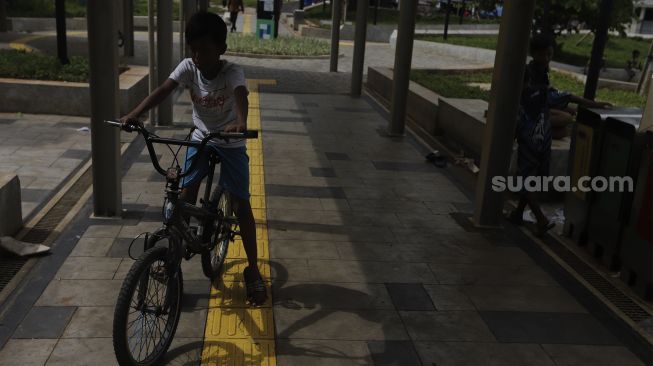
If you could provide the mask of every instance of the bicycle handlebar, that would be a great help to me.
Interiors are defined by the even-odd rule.
[[[113,127],[118,127],[127,132],[135,131],[141,134],[145,140],[151,160],[156,170],[162,175],[167,176],[167,171],[161,167],[154,151],[153,143],[161,143],[169,145],[176,145],[181,146],[194,147],[198,149],[198,153],[201,153],[209,141],[216,138],[222,139],[226,141],[230,139],[251,138],[258,138],[258,131],[254,130],[248,130],[241,132],[227,132],[221,131],[210,133],[201,141],[190,141],[166,138],[162,138],[155,136],[143,126],[140,122],[124,126],[119,121],[105,120],[104,122]],[[196,162],[200,159],[193,159],[191,165],[187,171],[179,175],[179,179],[187,176],[190,172],[194,170]]]

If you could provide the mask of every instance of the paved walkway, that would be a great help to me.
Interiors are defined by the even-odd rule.
[[[52,194],[79,165],[90,158],[91,153],[89,119],[71,116],[37,115],[14,113],[0,113],[0,173],[16,173],[19,177],[21,186],[22,214],[24,219],[28,219],[32,213],[34,209],[45,203]]]
[[[328,94],[264,93],[249,106],[252,119],[259,115],[262,125],[262,161],[265,200],[259,202],[258,224],[266,223],[270,259],[261,261],[271,272],[273,301],[257,315],[236,304],[218,311],[214,302],[232,298],[224,286],[211,291],[196,258],[184,263],[185,291],[183,315],[167,361],[169,365],[216,364],[216,354],[257,364],[300,365],[314,364],[331,365],[643,365],[609,330],[522,249],[529,240],[513,230],[499,239],[466,229],[464,221],[472,202],[446,172],[423,162],[424,148],[409,137],[389,140],[378,133],[387,123],[387,115],[367,99]],[[92,219],[90,201],[53,246],[53,255],[40,259],[21,287],[0,310],[0,365],[110,365],[115,362],[111,341],[112,314],[119,286],[132,262],[126,253],[133,236],[159,227],[163,184],[149,163],[143,146],[135,143],[126,150],[122,200],[127,211],[121,220]],[[228,341],[215,332],[215,318],[218,314],[231,319],[236,337]],[[223,283],[238,283],[238,265],[231,266]],[[175,113],[182,121],[187,111],[187,100],[181,99]],[[164,136],[182,136],[184,128],[161,129]],[[171,158],[162,152],[165,162]]]

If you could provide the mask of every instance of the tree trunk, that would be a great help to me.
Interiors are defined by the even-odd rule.
[[[66,20],[65,9],[65,0],[56,0],[55,3],[56,30],[57,38],[57,54],[61,64],[64,65],[69,63],[67,52]]]

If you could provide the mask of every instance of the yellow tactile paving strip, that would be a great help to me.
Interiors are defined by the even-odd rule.
[[[212,286],[209,303],[202,356],[202,365],[239,366],[243,365],[254,366],[275,366],[276,362],[271,291],[267,302],[261,307],[250,307],[245,302],[245,286],[242,273],[247,264],[246,256],[242,243],[239,239],[230,244],[224,270],[220,280]],[[271,276],[269,261],[269,247],[266,218],[262,142],[263,133],[259,132],[259,139],[248,140],[247,145],[249,160],[251,202],[256,222],[259,268],[265,280],[270,284]],[[268,80],[248,80],[249,97],[248,128],[261,131],[259,90],[259,85],[275,83]]]

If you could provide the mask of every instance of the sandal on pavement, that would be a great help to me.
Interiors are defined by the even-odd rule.
[[[267,298],[267,293],[265,283],[260,275],[257,276],[249,266],[244,270],[243,274],[246,284],[246,300],[250,305],[257,306],[264,304]]]

